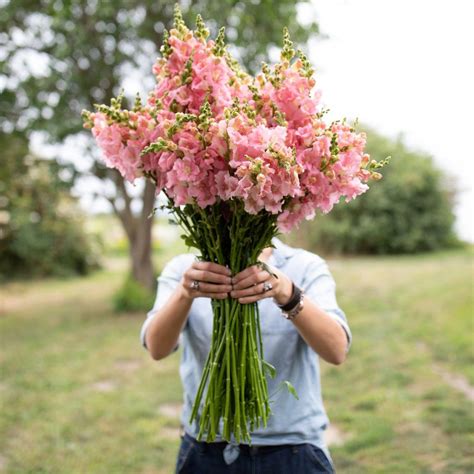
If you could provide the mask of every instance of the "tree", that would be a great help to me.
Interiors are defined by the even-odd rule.
[[[51,142],[63,142],[69,137],[81,136],[81,141],[86,143],[85,153],[94,158],[84,176],[94,176],[104,184],[102,196],[106,198],[121,221],[129,240],[133,277],[146,287],[152,289],[155,284],[151,256],[151,234],[152,220],[148,218],[155,204],[155,189],[149,181],[135,194],[115,170],[105,169],[94,154],[95,149],[88,134],[82,133],[81,109],[93,109],[93,104],[107,101],[118,93],[130,77],[139,78],[145,89],[150,89],[154,80],[151,73],[151,67],[158,53],[164,29],[171,26],[174,2],[167,0],[154,1],[136,0],[105,2],[78,0],[43,0],[36,2],[25,0],[6,1],[0,12],[0,89],[3,83],[3,97],[0,101],[0,115],[5,117],[0,126],[6,133],[14,130],[43,131]],[[268,57],[270,46],[280,44],[283,26],[288,25],[294,39],[303,47],[310,36],[318,32],[317,24],[313,21],[302,27],[297,20],[297,6],[306,2],[260,0],[253,2],[200,0],[182,9],[188,24],[193,25],[196,13],[201,13],[214,35],[219,26],[227,25],[228,38],[235,46],[233,53],[237,53],[242,63],[251,71]]]
[[[440,249],[457,243],[453,228],[455,218],[453,210],[455,194],[455,185],[451,177],[443,172],[434,164],[431,156],[425,153],[412,150],[406,146],[402,139],[392,140],[368,130],[367,150],[373,159],[381,160],[390,155],[391,161],[381,170],[383,177],[380,181],[373,182],[367,192],[347,204],[342,201],[336,205],[330,214],[318,216],[312,223],[305,223],[298,233],[305,238],[304,244],[321,252],[338,253],[389,254],[410,253]]]
[[[0,172],[0,278],[5,279],[14,276],[43,276],[48,275],[85,274],[98,266],[97,253],[89,236],[84,233],[83,228],[82,216],[78,209],[77,203],[70,193],[74,171],[69,167],[60,166],[54,161],[42,159],[30,153],[26,137],[18,133],[0,135],[0,146],[3,151]]]

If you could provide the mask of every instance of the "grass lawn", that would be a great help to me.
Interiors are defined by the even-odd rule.
[[[178,446],[178,418],[181,390],[178,374],[179,353],[159,362],[153,361],[139,344],[139,330],[145,314],[114,315],[110,296],[121,285],[126,264],[124,258],[114,258],[105,270],[86,278],[7,284],[1,288],[0,313],[1,354],[0,473],[172,473]],[[474,473],[474,420],[471,396],[474,383],[472,255],[464,250],[411,257],[355,258],[328,261],[337,283],[338,300],[347,315],[353,334],[353,345],[344,364],[335,367],[321,360],[324,402],[332,425],[339,430],[343,443],[329,445],[338,473]]]

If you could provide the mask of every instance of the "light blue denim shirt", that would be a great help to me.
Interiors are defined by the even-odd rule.
[[[251,434],[253,445],[269,445],[311,443],[321,448],[332,462],[331,457],[323,436],[330,422],[323,404],[320,376],[319,356],[309,347],[291,322],[283,318],[272,298],[267,298],[258,302],[260,314],[265,359],[277,369],[276,378],[268,380],[272,414],[266,428],[255,429]],[[274,238],[272,242],[275,246],[267,263],[278,268],[304,290],[306,295],[343,327],[347,336],[347,352],[352,344],[352,334],[344,312],[340,309],[336,300],[336,285],[325,260],[315,254],[299,248],[293,248]],[[209,349],[213,319],[210,298],[196,298],[192,304],[187,321],[180,336],[182,350],[180,373],[184,391],[184,406],[181,419],[185,431],[193,437],[197,437],[198,429],[195,423],[189,424],[191,409]],[[165,267],[159,277],[155,304],[149,312],[140,332],[141,343],[146,350],[145,333],[155,313],[168,299],[179,283],[183,274],[196,257],[193,253],[175,256]],[[280,383],[286,380],[291,381],[300,399],[298,401],[284,389],[279,388]]]

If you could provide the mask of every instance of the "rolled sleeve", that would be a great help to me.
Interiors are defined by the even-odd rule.
[[[343,328],[346,334],[347,340],[346,355],[352,344],[352,333],[346,316],[343,310],[338,305],[336,297],[336,283],[324,259],[319,258],[309,264],[306,277],[303,283],[303,289],[306,295],[330,316],[338,322]]]
[[[157,289],[155,301],[152,309],[148,311],[147,316],[140,330],[140,341],[142,346],[147,350],[148,350],[146,343],[146,332],[155,314],[168,300],[177,287],[181,280],[184,268],[186,264],[185,259],[186,255],[180,255],[170,260],[165,266],[161,274],[157,279]],[[194,257],[188,259],[190,265]],[[174,349],[174,351],[178,349],[179,345],[179,341],[177,345]]]

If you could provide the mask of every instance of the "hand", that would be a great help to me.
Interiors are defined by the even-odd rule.
[[[210,262],[195,261],[183,275],[180,286],[185,298],[192,299],[199,297],[207,297],[215,299],[226,299],[232,288],[231,281],[231,271],[225,266]],[[193,282],[198,282],[198,288],[193,288]]]
[[[230,294],[232,298],[236,298],[242,304],[252,303],[268,297],[273,297],[278,304],[282,305],[286,304],[290,300],[292,292],[292,282],[284,273],[273,267],[269,267],[272,273],[274,273],[278,278],[272,275],[266,270],[262,269],[262,267],[256,264],[240,272],[233,277],[232,281],[233,285],[233,289]],[[272,287],[270,290],[264,291],[264,282],[270,283]]]

